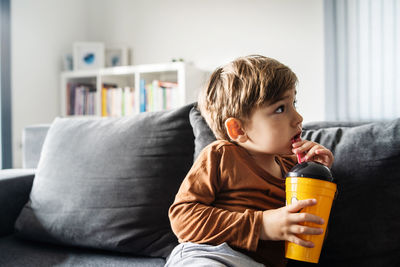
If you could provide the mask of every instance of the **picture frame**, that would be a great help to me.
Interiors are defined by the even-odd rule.
[[[106,56],[105,62],[106,60],[106,67],[126,66],[129,65],[129,50],[127,46],[123,45],[112,45],[106,47],[105,58]]]
[[[89,70],[103,68],[104,64],[105,48],[104,43],[98,42],[75,42],[73,45],[73,65],[74,70]]]

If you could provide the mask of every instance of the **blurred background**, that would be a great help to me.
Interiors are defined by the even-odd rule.
[[[2,82],[2,167],[21,167],[21,136],[23,128],[28,125],[52,122],[60,114],[60,76],[63,69],[63,56],[72,53],[73,42],[102,42],[106,45],[123,44],[130,48],[130,64],[152,64],[166,62],[180,58],[208,72],[240,56],[259,54],[274,58],[289,66],[298,76],[298,108],[305,122],[329,120],[367,120],[392,119],[400,116],[400,78],[399,72],[400,0],[324,0],[201,0],[1,0],[2,58],[1,62]]]

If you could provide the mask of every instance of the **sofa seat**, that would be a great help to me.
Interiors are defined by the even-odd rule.
[[[96,250],[62,246],[23,240],[14,235],[8,235],[8,236],[0,238],[0,249],[1,253],[0,262],[0,266],[86,266],[116,266],[120,267],[129,266],[154,267],[159,266],[164,266],[165,262],[164,258],[147,258]]]

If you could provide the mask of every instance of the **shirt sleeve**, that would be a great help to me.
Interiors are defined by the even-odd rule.
[[[258,243],[262,221],[262,211],[257,211],[248,209],[243,212],[236,212],[218,208],[212,205],[219,190],[222,182],[220,177],[219,164],[221,160],[221,153],[210,148],[206,148],[196,161],[183,182],[169,211],[169,216],[172,229],[181,242],[187,242],[204,243],[216,245],[226,242],[232,246],[252,251],[256,251]]]

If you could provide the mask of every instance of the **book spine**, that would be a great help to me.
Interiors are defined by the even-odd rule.
[[[74,103],[75,101],[74,108],[74,115],[80,115],[80,87],[76,87],[75,90],[75,99]]]
[[[158,100],[159,102],[158,87],[158,82],[157,80],[153,80],[152,84],[153,96],[153,111],[159,111],[159,107]]]
[[[75,112],[76,92],[76,88],[77,88],[76,84],[71,84],[70,93],[70,115],[74,115],[76,114]]]
[[[115,89],[116,93],[115,103],[116,105],[116,116],[120,117],[121,115],[122,117],[122,87],[121,89],[120,87]]]
[[[172,108],[172,92],[173,88],[169,88],[171,87],[165,89],[166,91],[166,109],[168,110]]]
[[[84,86],[81,86],[80,89],[80,96],[79,100],[80,98],[80,104],[79,102],[80,106],[79,113],[80,115],[84,115],[85,113],[84,114],[85,100],[85,91],[86,91]]]
[[[131,114],[133,114],[135,110],[135,106],[137,105],[137,100],[135,100],[135,88],[130,88],[131,93],[130,98],[131,96],[130,100],[131,106]]]
[[[89,89],[88,95],[89,99],[89,110],[88,110],[90,115],[95,115],[95,107],[96,105],[95,100],[96,88],[91,86]]]
[[[113,89],[111,91],[111,104],[112,102],[111,109],[111,116],[115,117],[117,114],[116,109],[117,107],[116,102],[117,98],[116,95],[116,91],[117,90]]]
[[[131,115],[132,113],[132,109],[133,107],[131,101],[131,89],[129,87],[125,87],[124,90],[124,107],[125,111],[124,112],[126,116]]]
[[[141,79],[140,82],[140,112],[145,112],[146,110],[146,95],[145,80]]]
[[[122,116],[126,116],[125,101],[125,90],[124,88],[120,88],[121,90],[121,100],[120,98],[121,104],[121,114]]]
[[[146,107],[147,107],[146,111],[154,111],[154,95],[153,88],[152,84],[148,84],[146,85],[147,97],[147,103]]]
[[[167,102],[166,104],[167,98],[167,91],[166,89],[168,88],[162,87],[163,95],[162,94],[163,103],[162,108],[164,111],[167,107]]]
[[[107,88],[105,87],[103,87],[101,93],[101,115],[104,117],[108,116],[107,111]]]
[[[88,109],[89,100],[88,99],[89,89],[86,85],[84,88],[83,86],[83,115],[87,115],[89,114]]]
[[[112,90],[109,88],[107,88],[107,97],[106,104],[107,102],[106,108],[107,116],[111,116],[112,114]]]
[[[71,94],[71,83],[67,83],[66,94],[66,115],[71,115],[70,112],[71,112],[70,107],[71,107],[70,103],[71,99],[70,100]]]

